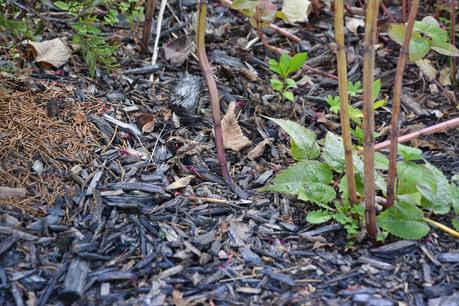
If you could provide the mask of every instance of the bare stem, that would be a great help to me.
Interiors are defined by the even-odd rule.
[[[452,0],[450,4],[450,8],[451,18],[450,17],[451,23],[451,44],[456,47],[456,0]],[[456,62],[457,64],[456,57],[455,58],[454,56],[450,58],[451,64],[451,76],[453,84],[457,83],[456,77],[457,69]]]
[[[212,118],[214,126],[215,140],[217,152],[217,157],[224,179],[231,189],[241,198],[247,198],[249,195],[233,182],[227,167],[226,158],[224,149],[221,122],[220,108],[218,91],[212,70],[209,63],[205,48],[205,39],[206,17],[207,5],[206,0],[199,0],[198,5],[198,24],[196,34],[197,53],[202,72],[204,76],[208,88],[211,105]]]
[[[414,132],[398,137],[398,143],[403,143],[417,138],[446,130],[454,127],[459,126],[459,118],[456,118],[422,129],[418,131]],[[375,151],[386,149],[390,146],[390,140],[385,141],[375,145]]]
[[[419,5],[419,0],[413,0],[411,4],[411,10],[408,18],[408,22],[405,33],[398,60],[394,85],[394,90],[391,125],[390,144],[388,178],[386,208],[390,207],[394,204],[395,194],[396,168],[399,127],[400,105],[403,76],[412,33]]]
[[[364,105],[363,110],[364,150],[364,180],[366,219],[366,225],[368,234],[371,240],[375,243],[377,234],[376,217],[375,194],[374,159],[374,110],[372,98],[372,88],[374,76],[374,71],[375,53],[374,46],[376,42],[377,20],[379,4],[379,0],[367,0],[365,29],[364,50],[363,79],[363,101]]]
[[[223,144],[219,98],[218,91],[216,84],[205,49],[205,38],[206,16],[207,5],[205,0],[200,0],[198,4],[198,27],[196,35],[196,43],[197,45],[199,62],[207,84],[211,105],[212,118],[214,126],[216,147],[217,151],[219,164],[224,178],[227,183],[232,181],[227,167],[225,154]]]
[[[338,68],[337,66],[339,87],[340,109],[341,130],[344,146],[346,172],[346,176],[348,187],[348,192],[351,203],[357,203],[357,196],[353,164],[352,147],[352,143],[350,129],[350,125],[348,109],[347,74],[346,56],[345,52],[344,33],[344,0],[335,0],[335,38],[337,45],[337,54],[336,52]]]
[[[142,39],[141,48],[142,46],[142,50],[145,54],[147,52],[150,39],[151,35],[151,31],[153,19],[154,8],[155,4],[155,0],[147,0],[146,5],[145,21],[144,26]]]

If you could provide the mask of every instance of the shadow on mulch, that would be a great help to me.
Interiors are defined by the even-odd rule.
[[[91,160],[91,154],[98,144],[96,137],[92,132],[95,128],[86,119],[78,104],[66,98],[72,96],[65,87],[49,86],[43,92],[35,93],[29,88],[18,89],[16,81],[0,78],[0,143],[0,186],[6,187],[27,188],[27,197],[2,200],[0,205],[9,205],[34,214],[42,214],[45,207],[53,204],[57,196],[66,193],[71,193],[71,178],[69,174],[71,168],[80,164],[88,164]]]

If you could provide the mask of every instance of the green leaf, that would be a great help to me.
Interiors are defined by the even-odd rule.
[[[423,191],[427,190],[431,190],[432,194],[436,192],[436,185],[435,180],[431,172],[424,165],[416,164],[411,161],[397,162],[398,174],[399,178],[398,181],[398,185],[397,194],[410,194],[415,193],[419,191],[424,195]]]
[[[333,215],[329,211],[325,210],[316,210],[308,213],[306,217],[306,221],[312,224],[319,224],[324,223],[332,219]]]
[[[334,97],[330,95],[328,95],[327,98],[327,102],[330,106],[330,111],[334,113],[338,113],[340,108],[340,101],[339,96],[336,96]]]
[[[287,78],[285,81],[287,85],[286,89],[287,88],[296,88],[297,86],[296,82],[292,79],[291,78]]]
[[[389,161],[387,157],[383,154],[379,152],[375,152],[374,159],[374,163],[375,169],[386,170],[388,170]]]
[[[336,193],[333,187],[322,183],[306,183],[303,188],[299,191],[298,195],[298,199],[305,201],[309,201],[321,206],[328,207],[324,204],[328,204],[336,198]]]
[[[428,201],[422,203],[424,208],[430,209],[436,214],[446,214],[450,212],[451,206],[452,201],[450,185],[448,181],[443,172],[428,162],[425,166],[431,172],[436,184],[436,191],[432,199],[425,199]],[[423,178],[420,179],[423,180]]]
[[[302,68],[308,57],[308,54],[305,52],[301,52],[303,53],[298,53],[291,58],[288,68],[287,73],[287,75],[296,71]]]
[[[279,92],[282,92],[283,90],[283,83],[280,81],[276,79],[272,79],[270,80],[271,84],[271,87],[275,90]]]
[[[355,108],[351,106],[348,106],[348,111],[350,119],[355,123],[359,125],[360,125],[361,121],[361,120],[363,117],[363,112],[359,109]]]
[[[364,133],[362,129],[358,126],[355,127],[357,128],[353,129],[351,127],[351,134],[357,139],[358,143],[363,144],[364,140]]]
[[[419,206],[421,204],[422,196],[420,193],[415,193],[411,194],[407,194],[399,195],[397,196],[397,200],[400,202],[407,203],[411,205]]]
[[[430,48],[441,54],[449,56],[459,56],[459,51],[454,45],[447,43],[445,44],[439,45],[435,45]]]
[[[414,31],[419,32],[431,38],[433,45],[441,45],[448,42],[448,34],[447,30],[441,28],[434,18],[428,16],[422,20],[424,21],[415,21],[414,26]]]
[[[430,48],[430,44],[429,39],[422,37],[420,33],[416,32],[413,32],[410,42],[409,47],[409,57],[411,61],[416,61],[422,59],[429,52]],[[401,45],[403,44],[404,35],[406,30],[406,26],[402,24],[392,24],[389,28],[389,34],[390,38],[396,42]]]
[[[341,138],[338,136],[330,132],[327,132],[322,152],[322,159],[334,170],[340,173],[344,172],[345,165],[344,150],[344,146]],[[355,154],[353,155],[354,166],[358,173],[363,173],[363,161]]]
[[[459,177],[458,175],[454,175],[451,180],[450,188],[450,192],[452,201],[452,206],[456,214],[459,214]]]
[[[232,3],[231,8],[235,10],[239,11],[245,15],[245,16],[250,17],[255,16],[256,12],[256,8],[258,1],[256,0],[234,0]]]
[[[302,190],[304,185],[307,184],[316,183],[329,184],[332,179],[332,172],[329,166],[321,162],[310,160],[306,160],[297,163],[278,173],[270,183],[270,184],[262,188],[262,191],[270,191],[283,193],[296,195]]]
[[[288,77],[288,70],[290,65],[291,59],[291,58],[288,54],[284,53],[282,53],[279,60],[279,66],[282,73],[281,74],[282,78],[285,79]]]
[[[423,160],[422,150],[419,150],[421,149],[411,147],[400,144],[398,144],[398,151],[401,156],[402,156],[403,160],[407,161],[416,160]]]
[[[70,8],[70,4],[62,1],[57,1],[53,3],[55,6],[64,11],[68,11]]]
[[[459,218],[454,218],[456,219],[452,219],[451,222],[456,231],[459,231]]]
[[[316,141],[316,137],[315,133],[311,130],[307,129],[295,122],[287,120],[266,117],[277,124],[290,136],[291,140],[291,152],[294,159],[297,160],[312,159],[317,158],[320,154],[320,148]]]
[[[400,202],[395,204],[395,205],[379,214],[377,218],[377,224],[388,232],[398,237],[405,239],[412,239],[417,240],[422,238],[427,235],[430,229],[428,225],[423,220],[423,212],[415,206],[404,202]]]
[[[381,89],[381,81],[382,80],[378,79],[374,81],[372,87],[372,100],[374,103],[379,96]]]
[[[270,70],[276,73],[281,76],[282,74],[282,72],[279,66],[279,63],[274,59],[269,59],[268,62]]]
[[[282,93],[282,96],[288,100],[292,102],[294,101],[294,94],[290,91],[286,91]]]
[[[387,104],[387,100],[385,99],[381,99],[383,100],[379,100],[374,103],[374,110],[376,110],[383,106],[385,106]]]
[[[355,96],[363,92],[361,85],[361,81],[357,81],[354,83],[353,83],[350,81],[349,80],[347,85],[348,87],[347,91],[350,96]]]

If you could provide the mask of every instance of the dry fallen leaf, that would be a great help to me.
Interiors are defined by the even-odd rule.
[[[420,69],[422,71],[429,81],[433,81],[437,73],[437,71],[432,65],[430,60],[426,59],[422,59],[415,62],[415,63]]]
[[[361,18],[351,17],[353,18],[346,18],[345,27],[350,31],[355,34],[357,34],[359,26],[363,28],[365,24],[364,20]]]
[[[439,82],[444,86],[448,86],[452,84],[451,79],[451,70],[449,67],[445,67],[440,71]]]
[[[269,139],[265,139],[258,144],[252,149],[249,151],[247,155],[250,160],[254,160],[259,157],[264,153],[266,145],[272,143],[270,142],[274,139],[270,138],[267,138]]]
[[[183,188],[189,185],[189,184],[194,177],[194,175],[191,175],[184,177],[177,180],[173,183],[166,187],[165,190],[173,190]]]
[[[154,129],[156,118],[155,116],[151,114],[144,113],[139,116],[136,118],[137,123],[142,130],[143,133],[151,133]]]
[[[85,114],[81,112],[76,112],[74,115],[73,120],[74,118],[74,120],[77,124],[81,124],[85,122],[86,120]]]
[[[311,4],[310,0],[283,0],[282,12],[286,17],[288,22],[292,23],[299,22],[308,22],[308,17],[312,10]]]
[[[177,39],[171,41],[165,44],[163,48],[166,61],[170,62],[171,65],[177,66],[181,66],[186,60],[189,56],[194,50],[194,45],[190,39],[186,35]]]
[[[36,62],[47,64],[58,68],[66,63],[70,57],[70,51],[64,42],[60,38],[56,38],[51,40],[39,42],[34,42],[28,41],[28,45],[32,46],[32,50],[33,56]]]
[[[252,144],[252,142],[245,136],[244,136],[240,127],[238,124],[235,113],[236,106],[236,102],[231,102],[228,107],[228,110],[221,122],[223,138],[224,147],[238,152],[243,148]]]
[[[2,200],[6,200],[14,198],[23,197],[25,197],[27,194],[27,190],[24,188],[17,188],[4,186],[0,186],[0,199]]]

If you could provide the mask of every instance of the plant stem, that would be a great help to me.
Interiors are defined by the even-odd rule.
[[[223,137],[222,133],[220,109],[218,90],[216,84],[205,49],[205,39],[206,17],[207,4],[205,0],[199,0],[198,5],[198,23],[196,33],[196,39],[197,53],[202,72],[204,76],[208,88],[211,106],[212,120],[213,120],[218,163],[219,163],[224,180],[235,193],[241,198],[248,198],[248,194],[233,182],[228,170],[223,143]]]
[[[141,48],[142,46],[142,50],[145,54],[147,52],[150,39],[151,35],[151,31],[153,19],[154,8],[155,4],[155,0],[147,0],[146,5],[145,21],[144,26],[142,39]]]
[[[389,162],[387,192],[387,199],[385,207],[388,208],[393,205],[395,197],[395,191],[396,171],[398,140],[399,128],[400,106],[403,76],[408,54],[409,46],[418,9],[419,4],[419,0],[413,0],[411,4],[411,8],[405,33],[398,60],[394,85],[394,90],[391,125],[390,140]]]
[[[374,71],[375,53],[374,46],[376,42],[377,22],[378,11],[379,5],[378,0],[367,0],[365,29],[364,48],[363,79],[363,120],[364,142],[364,179],[366,222],[367,231],[370,239],[375,243],[377,234],[376,217],[375,194],[374,159],[374,110],[372,98],[372,88],[374,76]]]
[[[407,4],[406,1],[408,0],[402,0],[401,7],[402,5],[402,22],[405,23],[406,19]]]
[[[350,125],[348,107],[347,76],[347,70],[345,49],[344,36],[344,0],[335,0],[335,38],[337,46],[337,65],[339,88],[341,130],[344,147],[346,171],[346,179],[347,181],[349,198],[351,203],[358,203],[353,164],[352,147],[352,143],[350,129]]]
[[[403,143],[417,138],[421,136],[429,135],[435,133],[440,132],[453,127],[459,126],[459,117],[425,128],[418,131],[414,132],[398,137],[398,143]],[[390,147],[390,140],[385,141],[375,145],[375,150],[381,150]]]
[[[424,218],[424,222],[425,221],[439,229],[446,233],[455,238],[459,238],[459,232],[444,225],[440,223],[435,221],[428,218]]]

